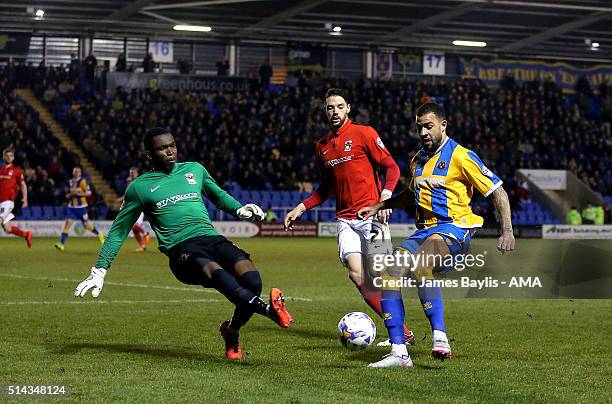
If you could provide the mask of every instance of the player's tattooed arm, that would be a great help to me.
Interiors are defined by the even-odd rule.
[[[501,235],[498,241],[498,250],[503,254],[507,251],[514,250],[515,242],[511,220],[511,210],[508,195],[501,185],[491,194],[494,207],[498,213],[501,224]]]

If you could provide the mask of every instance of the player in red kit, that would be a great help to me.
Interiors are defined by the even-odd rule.
[[[342,89],[330,88],[325,95],[325,111],[331,131],[316,143],[316,156],[321,169],[321,182],[319,187],[312,195],[297,206],[285,216],[285,228],[290,231],[293,222],[308,210],[315,207],[334,194],[336,198],[336,214],[338,225],[338,238],[339,258],[349,271],[349,277],[359,290],[367,304],[382,318],[382,312],[380,300],[381,292],[378,288],[374,290],[364,285],[364,259],[367,243],[371,238],[373,220],[360,221],[356,215],[361,208],[390,198],[400,176],[400,170],[374,128],[354,123],[347,117],[351,108]],[[381,223],[386,223],[392,210],[381,210],[376,219]],[[384,187],[377,173],[377,167],[384,167],[386,171]],[[405,327],[406,341],[411,344],[414,340],[414,335]]]
[[[29,248],[32,248],[32,232],[22,230],[16,226],[14,226],[9,223],[14,217],[12,213],[14,206],[14,202],[20,189],[22,196],[22,208],[28,207],[28,201],[27,186],[24,180],[22,170],[13,165],[14,157],[14,151],[7,149],[3,152],[4,165],[0,166],[0,221],[4,230],[8,233],[10,233],[25,239]]]

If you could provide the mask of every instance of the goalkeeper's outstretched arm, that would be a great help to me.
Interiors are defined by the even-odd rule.
[[[113,261],[136,221],[143,210],[143,204],[135,188],[131,184],[126,191],[123,203],[118,214],[113,223],[106,238],[105,242],[100,250],[95,267],[98,268],[108,269]]]
[[[84,280],[78,284],[74,292],[74,297],[84,297],[90,289],[94,298],[98,297],[102,290],[106,273],[111,264],[137,219],[142,211],[142,202],[134,187],[130,186],[126,192],[120,212],[114,221],[103,245],[99,253],[97,262],[95,266],[91,268],[90,275]]]

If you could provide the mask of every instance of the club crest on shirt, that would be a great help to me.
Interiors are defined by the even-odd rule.
[[[481,169],[482,174],[488,177],[492,177],[493,174],[492,173],[487,167],[483,165]]]
[[[446,167],[446,163],[447,165],[446,161],[441,161],[437,166],[438,169],[440,170],[444,170]]]
[[[352,147],[352,140],[347,140],[349,141],[345,141],[344,146],[344,151],[346,152],[351,151]]]
[[[197,184],[195,179],[193,173],[188,173],[186,174],[185,175],[186,179],[188,183],[188,184],[195,185]]]

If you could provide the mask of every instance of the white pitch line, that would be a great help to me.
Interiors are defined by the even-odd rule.
[[[178,287],[159,285],[136,284],[111,281],[105,281],[105,285],[111,285],[129,287],[145,288],[154,289],[174,290],[181,291],[201,292],[208,293],[215,293],[215,291],[209,289],[194,287]],[[69,279],[65,278],[58,278],[40,277],[28,276],[13,274],[0,274],[0,276],[10,277],[14,278],[23,279],[42,280],[46,281],[69,282],[77,284],[82,280]]]
[[[105,281],[105,285],[110,285],[126,287],[131,287],[153,289],[184,291],[210,293],[216,293],[216,290],[197,287],[177,287],[161,285],[136,284],[111,281]],[[68,282],[78,284],[81,280],[62,278],[39,277],[14,274],[0,274],[0,276],[21,279],[41,280],[45,281]],[[310,302],[314,299],[304,297],[292,296],[285,296],[286,299],[290,301],[299,301]]]
[[[222,302],[222,300],[214,299],[178,299],[176,300],[89,300],[67,301],[12,301],[4,302],[0,301],[0,305],[41,305],[64,304],[70,305],[77,304],[75,305],[88,304],[159,304],[194,303],[201,303]]]

